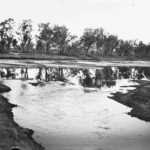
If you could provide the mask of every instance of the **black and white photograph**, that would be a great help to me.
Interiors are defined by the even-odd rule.
[[[150,13],[150,0],[0,0],[0,150],[150,150],[150,21],[149,17]]]

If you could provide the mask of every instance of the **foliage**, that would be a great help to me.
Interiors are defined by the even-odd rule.
[[[60,26],[56,25],[52,27],[51,27],[49,23],[43,24],[45,23],[43,23],[39,25],[39,30],[40,32],[38,37],[37,35],[38,40],[37,38],[37,49],[38,49],[42,48],[43,50],[45,45],[45,51],[46,49],[45,53],[47,53],[45,54],[52,53],[52,50],[57,50],[60,55],[64,55],[70,43],[70,42],[76,37],[69,34],[71,33],[69,33],[67,28],[64,26]]]
[[[33,36],[33,27],[32,22],[30,19],[22,21],[17,30],[15,30],[15,23],[13,19],[10,18],[0,22],[0,53],[18,52],[23,53],[31,53],[31,52],[47,54],[54,54],[74,56],[91,56],[97,58],[103,56],[108,56],[135,57],[150,57],[150,44],[144,44],[142,41],[138,42],[135,40],[125,40],[119,39],[116,35],[112,35],[105,32],[103,28],[92,29],[90,28],[86,28],[83,33],[81,37],[77,38],[77,36],[71,34],[66,26],[54,25],[53,26],[48,23],[40,23],[38,27],[38,34],[35,36]],[[36,39],[36,41],[33,40]]]
[[[21,52],[26,53],[28,53],[30,49],[32,46],[32,30],[33,32],[32,26],[32,22],[29,18],[28,20],[23,20],[23,22],[19,25],[19,29],[18,29],[17,33],[19,37]]]
[[[39,32],[40,32],[38,36],[37,34],[37,43],[36,47],[37,51],[41,53],[46,53],[47,55],[52,44],[53,32],[53,30],[51,28],[49,23],[42,23],[40,24],[39,25]]]
[[[4,20],[4,21],[0,23],[0,48],[1,52],[9,52],[9,51],[11,47],[11,46],[15,46],[17,43],[16,39],[14,37],[13,31],[14,27],[14,23],[15,24],[13,19],[9,18],[10,19]]]
[[[88,29],[85,29],[83,34],[81,38],[81,41],[83,49],[86,51],[86,55],[89,51],[89,50],[96,41],[96,39],[95,34],[93,29],[86,28]]]
[[[76,37],[77,36],[73,36],[68,32],[68,28],[65,26],[61,26],[55,25],[53,29],[54,34],[53,39],[54,44],[58,46],[59,52],[60,55],[64,55],[71,41],[73,41]]]

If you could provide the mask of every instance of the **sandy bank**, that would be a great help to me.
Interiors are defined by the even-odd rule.
[[[16,123],[14,122],[13,117],[12,108],[16,106],[17,105],[10,104],[6,98],[1,95],[0,96],[0,150],[11,150],[12,147],[17,146],[19,147],[23,150],[44,150],[44,149],[41,144],[36,143],[32,137],[33,133],[33,131],[29,129],[26,129],[21,127]],[[10,90],[9,87],[5,86],[4,87],[1,83],[0,86],[0,93],[4,92],[8,92]]]
[[[3,67],[10,68],[16,68],[22,67],[26,68],[41,67],[56,67],[73,68],[95,68],[111,66],[120,67],[149,67],[150,65],[150,61],[112,61],[110,60],[106,61],[102,61],[84,60],[30,60],[26,60],[4,59],[0,59],[0,67],[3,68]]]
[[[139,83],[139,85],[137,85],[135,90],[132,90],[127,93],[123,93],[117,92],[118,93],[113,93],[113,96],[109,97],[111,98],[118,102],[127,106],[133,109],[129,113],[129,115],[133,116],[131,117],[136,117],[142,120],[146,121],[150,121],[150,81],[134,81]]]

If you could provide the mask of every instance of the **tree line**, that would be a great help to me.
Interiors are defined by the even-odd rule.
[[[71,35],[71,34],[66,26],[54,25],[49,24],[51,23],[40,23],[38,26],[38,31],[37,35],[33,36],[33,25],[31,19],[23,20],[17,27],[14,19],[10,18],[0,22],[0,53],[8,53],[12,52],[23,53],[33,53],[57,55],[82,56],[80,55],[87,56],[91,56],[95,57],[104,56],[119,56],[123,57],[123,56],[146,57],[150,56],[150,43],[146,44],[141,41],[137,42],[136,40],[125,40],[119,39],[117,35],[113,35],[105,32],[103,28],[92,29],[90,28],[86,28],[80,38],[75,35]]]

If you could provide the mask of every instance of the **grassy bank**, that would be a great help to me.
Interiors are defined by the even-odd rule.
[[[44,54],[40,54],[24,53],[23,54],[17,53],[11,53],[7,54],[5,53],[1,53],[0,55],[0,59],[23,59],[40,60],[84,60],[101,61],[149,61],[150,59],[145,57],[144,58],[140,58],[128,56],[124,57],[116,56],[88,56],[84,55],[74,56],[56,55]]]
[[[54,55],[38,54],[28,54],[30,53],[25,54],[13,53],[11,54],[0,54],[0,59],[27,59],[42,60],[73,60],[84,59],[88,60],[89,59],[94,59],[90,57],[83,57],[85,56],[81,57],[70,56]]]

